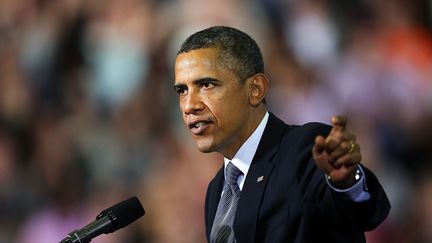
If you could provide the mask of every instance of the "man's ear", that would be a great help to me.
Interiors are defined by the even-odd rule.
[[[268,79],[264,74],[260,73],[258,73],[248,78],[248,82],[250,89],[249,97],[249,101],[252,106],[258,106],[264,99],[268,89],[268,85],[269,83]]]

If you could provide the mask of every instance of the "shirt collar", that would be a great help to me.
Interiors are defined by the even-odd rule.
[[[235,155],[231,160],[224,158],[224,168],[226,169],[227,164],[231,161],[236,167],[242,171],[245,179],[247,174],[253,158],[255,154],[267,123],[268,121],[269,114],[267,111],[259,125],[248,139],[244,143],[240,148]]]

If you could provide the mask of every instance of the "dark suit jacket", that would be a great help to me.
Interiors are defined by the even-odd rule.
[[[238,243],[267,242],[333,242],[342,242],[346,243],[365,242],[364,231],[371,230],[380,224],[388,215],[390,208],[390,204],[386,195],[377,179],[368,169],[364,167],[368,191],[371,195],[370,200],[360,203],[355,203],[345,196],[332,190],[325,181],[324,173],[319,170],[312,158],[312,150],[314,139],[318,134],[327,135],[332,127],[318,123],[309,123],[302,126],[289,126],[271,114],[245,180],[237,210],[234,225],[234,231]],[[207,240],[209,237],[223,185],[224,176],[222,167],[209,185],[206,196],[205,211],[205,219]],[[257,178],[262,176],[263,180],[258,182]]]

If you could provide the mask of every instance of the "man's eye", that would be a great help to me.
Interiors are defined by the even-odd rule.
[[[207,83],[203,83],[199,86],[202,86],[200,87],[206,89],[214,87],[214,84],[209,82],[205,82]]]
[[[175,90],[178,95],[184,95],[186,93],[186,89],[184,88],[176,88]]]

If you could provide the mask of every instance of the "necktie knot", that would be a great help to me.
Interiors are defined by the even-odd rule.
[[[225,180],[228,185],[236,185],[237,181],[239,176],[243,174],[240,169],[239,169],[231,162],[229,162],[226,168],[226,171]]]

